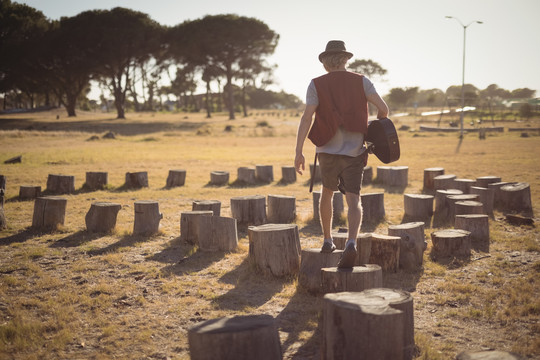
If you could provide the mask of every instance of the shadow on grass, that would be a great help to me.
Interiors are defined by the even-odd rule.
[[[21,243],[25,242],[30,239],[39,235],[39,232],[35,231],[30,227],[16,234],[11,235],[3,238],[0,238],[0,246],[6,246],[15,243]]]
[[[105,247],[97,249],[93,249],[87,252],[88,256],[93,256],[102,255],[110,252],[114,252],[120,248],[127,247],[131,247],[138,243],[143,242],[148,240],[151,236],[141,235],[136,235],[128,234],[130,235],[125,235],[120,238],[120,240]],[[95,239],[101,236],[100,235],[96,235]]]
[[[107,234],[95,233],[91,233],[85,230],[81,230],[74,233],[64,238],[58,240],[53,243],[50,247],[55,248],[64,248],[77,247],[86,243],[99,238]]]

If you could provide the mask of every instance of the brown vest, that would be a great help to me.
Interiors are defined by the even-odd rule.
[[[363,75],[346,71],[333,71],[317,78],[313,79],[317,92],[319,103],[315,113],[315,121],[307,137],[317,146],[321,146],[327,143],[335,134],[339,126],[343,126],[347,131],[356,132],[367,133],[368,110],[367,101],[363,86]]]

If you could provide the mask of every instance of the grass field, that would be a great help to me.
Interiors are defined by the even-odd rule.
[[[249,261],[246,229],[239,229],[239,249],[230,253],[206,253],[180,241],[180,214],[191,209],[193,200],[221,200],[223,216],[230,216],[230,197],[274,194],[296,196],[297,220],[302,248],[321,246],[321,229],[312,219],[312,201],[308,189],[308,175],[300,176],[295,184],[280,185],[281,167],[293,165],[295,134],[300,117],[297,111],[252,111],[249,117],[230,121],[223,113],[207,120],[203,114],[128,114],[128,120],[115,120],[112,114],[81,113],[74,119],[64,117],[63,111],[0,116],[0,174],[7,176],[5,211],[8,227],[0,232],[0,357],[10,359],[115,359],[189,359],[187,329],[200,321],[228,315],[269,314],[276,318],[285,359],[319,358],[320,333],[317,329],[322,297],[310,295],[297,285],[296,278],[275,278],[263,275]],[[421,272],[386,274],[383,285],[412,292],[415,304],[415,336],[419,359],[453,359],[460,351],[494,349],[515,352],[532,359],[540,357],[540,232],[536,226],[513,226],[498,211],[490,221],[491,253],[473,253],[471,259],[442,264],[430,260],[430,233],[436,229],[426,228],[427,247]],[[529,182],[535,216],[540,213],[540,137],[534,132],[523,138],[520,132],[488,133],[487,140],[479,140],[476,133],[468,133],[460,143],[457,134],[399,131],[402,155],[396,165],[409,166],[407,193],[421,193],[424,168],[443,167],[446,173],[469,179],[490,175],[501,176],[503,181]],[[49,174],[74,175],[76,192],[65,196],[68,200],[65,224],[52,233],[38,233],[31,229],[34,202],[17,200],[20,185],[45,185]],[[92,203],[100,200],[121,203],[115,232],[103,235],[86,233],[84,218]],[[133,235],[134,201],[157,200],[163,216],[159,233],[150,237]],[[273,165],[274,183],[244,187],[234,184],[239,166]],[[387,235],[388,225],[401,223],[403,216],[403,192],[385,192],[386,219],[372,231]],[[108,171],[108,189],[88,193],[82,187],[87,171]],[[148,171],[149,187],[133,191],[123,189],[125,172]],[[185,187],[165,188],[168,172],[174,169],[187,170]],[[208,186],[211,170],[229,171],[231,184],[223,187]],[[397,128],[405,124],[416,130],[419,124],[414,117],[394,118]],[[539,127],[539,119],[517,124],[513,122],[496,124],[507,127]],[[2,161],[22,154],[22,164],[5,165]],[[367,185],[363,193],[385,191],[380,185]],[[307,162],[312,160],[314,147],[306,142],[305,151]],[[114,131],[117,139],[102,139],[103,133]],[[382,164],[372,155],[368,163],[374,168]]]

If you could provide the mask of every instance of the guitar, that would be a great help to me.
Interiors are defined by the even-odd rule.
[[[368,132],[365,139],[367,148],[369,152],[375,154],[379,160],[386,164],[396,161],[400,158],[400,147],[397,132],[394,125],[391,120],[387,118],[382,118],[384,119],[374,120],[368,123]]]

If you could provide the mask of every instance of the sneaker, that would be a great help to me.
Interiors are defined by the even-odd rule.
[[[335,244],[327,242],[324,242],[322,247],[321,249],[321,253],[329,253],[333,252],[336,248]]]
[[[338,264],[338,268],[351,268],[354,266],[357,254],[356,245],[351,243],[346,247]]]

